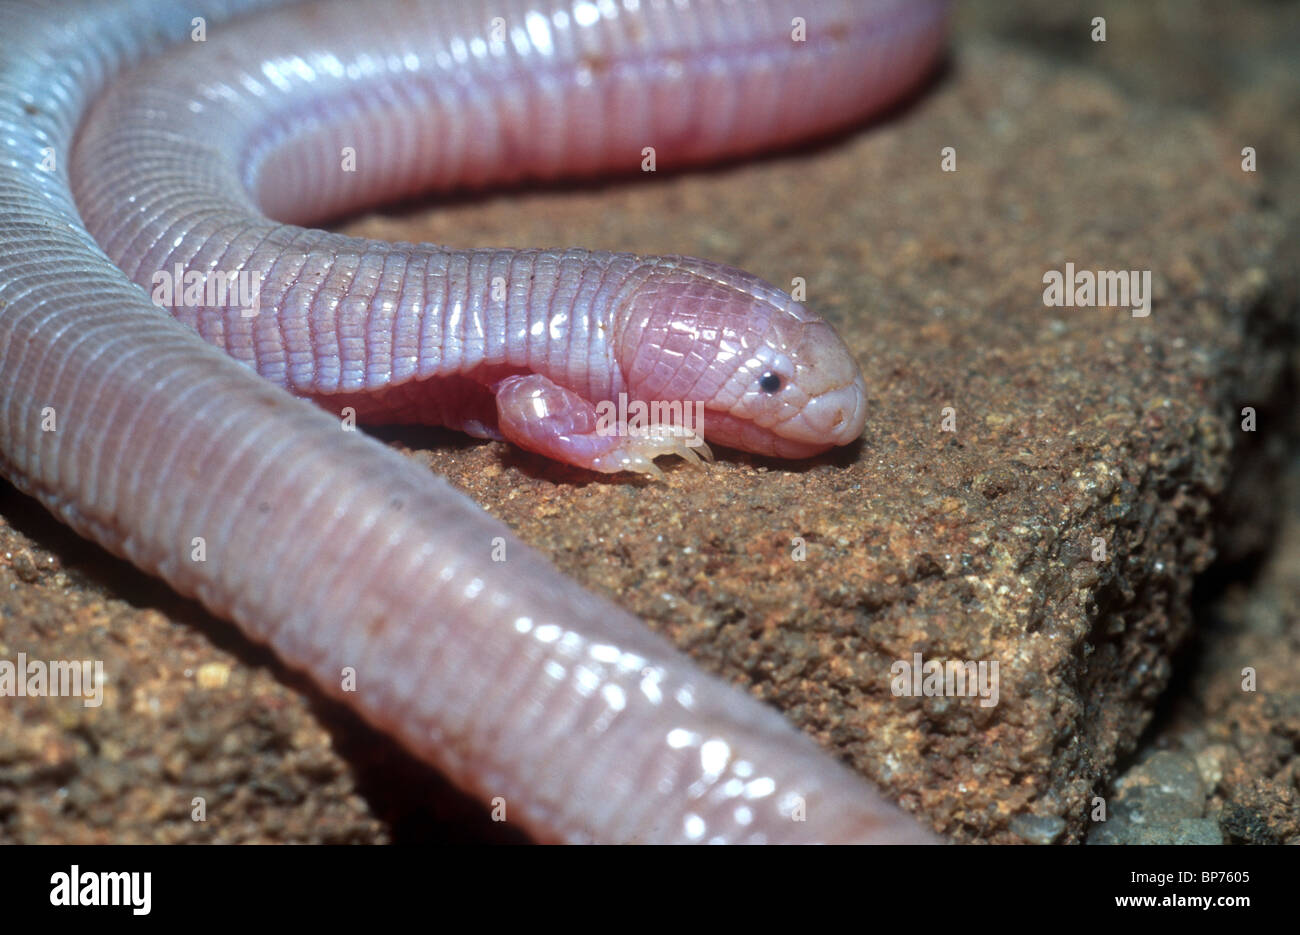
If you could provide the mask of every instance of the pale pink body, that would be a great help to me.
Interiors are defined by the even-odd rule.
[[[96,242],[137,283],[151,290],[169,270],[256,273],[258,309],[190,303],[178,292],[166,305],[189,329],[283,387],[337,410],[349,404],[371,418],[433,421],[507,439],[562,460],[598,470],[653,470],[653,456],[693,450],[671,426],[648,438],[595,432],[594,406],[619,397],[704,404],[708,439],[766,454],[797,458],[856,438],[866,417],[862,374],[833,330],[779,290],[739,271],[698,260],[566,250],[472,250],[372,242],[288,226],[413,191],[605,169],[634,170],[651,144],[663,169],[752,151],[852,123],[914,86],[941,49],[945,3],[928,0],[761,0],[675,4],[562,0],[398,4],[387,18],[369,4],[283,10],[246,27],[223,25],[226,12],[260,3],[212,2],[206,43],[151,59],[97,102],[76,141],[70,181],[33,167],[47,144],[68,149],[70,129],[105,75],[192,28],[162,0],[143,0],[122,10],[89,4],[53,15],[17,4],[0,9],[0,83],[30,89],[25,107],[0,113],[16,161],[0,166],[0,394],[4,472],[76,528],[227,616],[469,790],[515,803],[514,815],[539,837],[567,840],[927,840],[930,836],[770,710],[696,669],[622,610],[576,587],[446,484],[254,376],[164,315],[97,252]],[[102,43],[67,42],[56,23],[71,16]],[[41,433],[40,412],[61,412],[61,431]],[[344,669],[360,675],[357,693],[340,689]],[[343,171],[339,155],[351,147],[358,171]],[[206,544],[207,561],[191,560],[196,536]],[[806,18],[806,39],[792,38],[794,20]],[[504,538],[508,561],[489,558]]]

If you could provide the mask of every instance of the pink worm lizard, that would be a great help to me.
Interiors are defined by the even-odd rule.
[[[658,454],[693,455],[694,438],[668,423],[641,437],[597,430],[597,400],[702,401],[708,439],[760,453],[796,459],[857,438],[865,422],[863,376],[834,330],[786,294],[746,273],[701,260],[566,250],[468,250],[374,242],[290,226],[416,191],[638,166],[648,145],[675,165],[739,155],[854,123],[914,86],[942,49],[945,0],[517,0],[294,6],[224,25],[265,0],[52,4],[9,1],[0,10],[0,460],[5,475],[75,529],[233,621],[468,791],[507,802],[510,817],[543,841],[925,841],[934,836],[766,706],[698,669],[626,612],[578,587],[448,484],[321,410],[353,407],[363,418],[447,424],[593,469],[654,471]],[[172,272],[256,274],[256,307],[155,291]],[[508,561],[489,558],[506,541]]]

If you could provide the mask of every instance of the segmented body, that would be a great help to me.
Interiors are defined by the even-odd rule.
[[[627,443],[599,450],[582,427],[556,430],[618,392],[709,400],[722,441],[790,457],[860,420],[841,364],[819,321],[766,283],[703,261],[571,251],[472,251],[367,242],[267,221],[317,218],[418,189],[617,167],[651,143],[679,164],[755,150],[857,119],[913,84],[939,48],[943,3],[587,3],[500,3],[506,38],[498,49],[484,11],[455,3],[396,3],[392,17],[295,7],[222,38],[226,17],[264,3],[200,3],[221,76],[171,70],[166,57],[102,100],[81,136],[69,178],[72,131],[107,78],[193,30],[193,11],[147,0],[127,5],[11,3],[0,9],[0,386],[0,454],[5,474],[76,529],[226,616],[474,793],[504,796],[538,837],[566,840],[923,840],[926,833],[771,711],[695,668],[623,611],[572,584],[449,485],[253,374],[247,364],[290,390],[390,418],[418,418],[506,436],[575,463],[616,470]],[[177,323],[139,290],[179,264],[186,270],[258,271],[258,310],[170,302]],[[676,339],[681,321],[720,354],[731,340],[745,354],[725,372]],[[790,52],[787,23],[805,15],[821,55]],[[751,389],[785,367],[784,400]],[[511,543],[506,564],[489,558],[500,537]],[[333,162],[351,144],[357,173]],[[357,672],[359,690],[343,692],[342,672]]]

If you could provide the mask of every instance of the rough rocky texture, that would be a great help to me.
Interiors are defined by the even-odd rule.
[[[935,825],[965,841],[1079,841],[1087,830],[1091,799],[1141,732],[1169,678],[1171,652],[1187,632],[1193,576],[1211,561],[1212,503],[1230,478],[1241,406],[1271,398],[1285,362],[1279,256],[1284,229],[1257,179],[1239,171],[1239,141],[1214,121],[1128,96],[1108,80],[1014,48],[959,36],[954,66],[897,119],[814,150],[700,174],[504,195],[358,221],[349,232],[468,245],[559,244],[700,255],[742,266],[783,285],[804,276],[810,303],[838,325],[867,372],[875,408],[862,444],[804,465],[777,464],[727,452],[707,476],[677,465],[664,483],[594,477],[510,449],[433,430],[377,433],[451,478],[586,585],[611,595],[698,659],[775,705]],[[307,689],[226,626],[74,539],[6,490],[0,532],[0,657],[104,658],[110,687],[100,710],[69,700],[0,702],[0,840],[373,840],[503,832],[439,787],[436,777]],[[1152,269],[1156,303],[1145,320],[1118,309],[1044,308],[1042,274],[1069,261],[1091,269]],[[889,666],[918,652],[926,658],[999,662],[1000,704],[985,709],[975,699],[894,697]],[[1242,839],[1269,816],[1282,792],[1230,796]],[[1244,756],[1234,790],[1267,778]],[[193,796],[207,796],[207,823],[190,821]],[[957,148],[957,172],[939,171],[943,146]],[[944,407],[952,407],[956,431],[943,431]],[[1266,731],[1267,747],[1294,736]]]
[[[1212,593],[1200,602],[1196,637],[1181,660],[1179,677],[1142,748],[1151,762],[1170,757],[1190,765],[1199,778],[1186,783],[1187,816],[1203,817],[1216,838],[1232,843],[1300,843],[1300,694],[1295,676],[1300,672],[1300,465],[1293,464],[1284,491],[1281,532],[1274,549],[1254,575],[1236,574],[1204,585]],[[1154,816],[1142,801],[1114,809],[1141,817],[1142,828],[1125,821],[1100,826],[1089,835],[1089,842],[1128,841],[1135,833],[1156,843],[1175,843],[1176,828]],[[1115,781],[1121,798],[1131,786],[1142,786],[1143,762]]]
[[[485,821],[478,806],[451,792],[439,778],[335,704],[315,696],[307,685],[225,624],[56,525],[33,503],[6,489],[0,543],[0,659],[14,661],[19,651],[40,659],[103,660],[106,685],[102,707],[86,708],[78,698],[0,698],[0,842],[149,843],[286,841],[330,843],[377,842],[434,834],[443,839],[512,840],[513,831]],[[194,820],[200,796],[207,820]]]
[[[1295,407],[1300,358],[1295,352],[1298,302],[1296,274],[1300,259],[1300,124],[1293,117],[1300,104],[1300,74],[1294,67],[1300,30],[1300,5],[1293,3],[1220,4],[1165,0],[1136,4],[1120,0],[1065,0],[1049,5],[966,3],[957,7],[961,29],[994,34],[1024,47],[1102,72],[1130,94],[1165,108],[1188,108],[1208,117],[1226,138],[1258,150],[1262,205],[1275,211],[1287,227],[1271,303],[1290,312],[1272,343],[1294,350],[1271,399],[1250,400],[1261,412],[1258,433],[1239,437],[1232,471],[1216,508],[1217,563],[1194,594],[1195,636],[1176,659],[1177,675],[1133,757],[1137,764],[1114,783],[1120,790],[1156,751],[1181,750],[1198,762],[1207,795],[1204,812],[1218,827],[1217,835],[1231,843],[1300,842],[1300,745],[1296,744],[1294,684],[1300,673],[1296,634],[1300,614],[1300,416]],[[1077,42],[1080,24],[1105,15],[1109,26],[1107,43]],[[1242,668],[1254,667],[1260,676],[1256,692],[1242,691]],[[1173,843],[1171,837],[1147,824],[1145,838]],[[1244,359],[1248,366],[1273,366],[1280,356]]]
[[[1128,772],[1116,785],[1118,790],[1106,819],[1095,822],[1087,841],[1093,844],[1224,844],[1217,822],[1204,818],[1206,794],[1196,759],[1185,754],[1159,752]]]
[[[1293,118],[1300,93],[1300,72],[1295,67],[1297,38],[1300,34],[1300,5],[1284,0],[1246,0],[1240,3],[1205,0],[1058,0],[1050,4],[1008,3],[997,0],[969,0],[955,4],[956,28],[966,34],[993,35],[1048,59],[1084,67],[1106,75],[1131,97],[1209,115],[1225,134],[1260,151],[1259,172],[1269,180],[1267,198],[1294,216],[1300,191],[1300,175],[1293,170],[1300,153],[1300,123]],[[1091,42],[1092,19],[1101,16],[1107,21],[1106,42]]]

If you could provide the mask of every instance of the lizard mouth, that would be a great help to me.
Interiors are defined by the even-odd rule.
[[[750,421],[739,419],[725,412],[706,409],[703,424],[703,434],[709,442],[766,456],[784,459],[801,459],[817,455],[835,446],[831,441],[816,443],[783,437]]]

